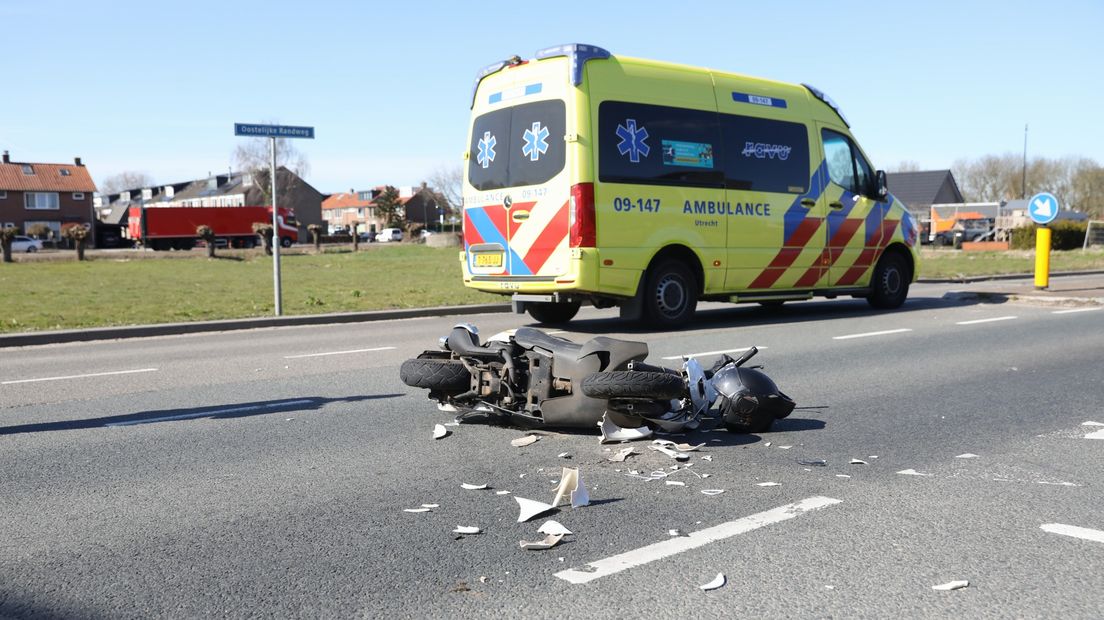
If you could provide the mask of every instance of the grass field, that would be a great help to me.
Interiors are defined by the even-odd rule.
[[[209,261],[201,249],[193,252],[100,254],[90,261],[76,263],[71,252],[48,253],[12,264],[0,264],[0,333],[266,316],[273,316],[272,262],[259,251],[219,251],[224,257]],[[457,305],[507,301],[504,297],[475,292],[462,287],[456,248],[433,248],[420,245],[373,245],[355,254],[347,249],[315,254],[299,249],[282,257],[283,312],[287,315]],[[921,277],[944,277],[1033,272],[1034,252],[964,253],[958,250],[923,250]],[[1051,272],[1087,269],[1104,269],[1104,251],[1052,253]]]

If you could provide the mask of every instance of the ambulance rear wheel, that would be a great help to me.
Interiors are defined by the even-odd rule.
[[[894,309],[900,307],[904,302],[907,296],[911,277],[905,260],[899,253],[890,251],[884,254],[876,265],[871,282],[871,292],[867,299],[872,307],[880,309]]]
[[[685,264],[676,260],[669,260],[658,264],[649,270],[645,285],[643,301],[644,317],[647,322],[657,327],[674,327],[686,323],[693,317],[697,302],[697,289],[695,277]]]
[[[526,310],[535,321],[544,324],[558,324],[567,323],[576,315],[580,308],[580,302],[534,302],[526,305]]]

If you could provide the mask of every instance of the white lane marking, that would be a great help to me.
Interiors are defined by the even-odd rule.
[[[1071,309],[1054,311],[1053,310],[1052,314],[1065,314],[1085,312],[1095,311],[1099,310],[1104,309],[1104,307],[1098,306],[1094,307],[1087,307]]]
[[[694,532],[684,536],[669,539],[634,550],[556,573],[554,576],[574,584],[582,584],[609,575],[741,534],[775,523],[793,518],[803,513],[840,503],[840,500],[822,496],[814,496],[800,501]]]
[[[390,350],[394,350],[396,347],[387,346],[389,347],[382,347],[363,349],[339,351],[318,353],[297,355],[288,356],[284,356],[284,359],[293,359],[317,357],[325,356],[351,354],[357,353],[381,351]]]
[[[64,380],[81,378],[131,374],[139,373],[154,372],[158,370],[157,368],[144,368],[146,369],[127,370],[64,376],[17,380],[13,380],[0,382],[0,385],[7,385],[36,382]]]
[[[110,427],[125,426],[204,417],[221,415],[233,413],[243,413],[271,409],[284,408],[297,405],[310,404],[316,401],[306,399],[268,403],[263,405],[253,405],[212,410],[177,415],[116,422],[104,424]]]
[[[680,360],[684,357],[701,357],[725,354],[728,353],[740,353],[748,351],[752,347],[745,347],[743,348],[693,353],[675,356],[662,357],[663,360]],[[764,346],[758,346],[758,350],[764,350],[769,347]]]
[[[956,325],[971,325],[992,322],[1004,321],[1009,320],[1013,320],[1019,318],[1016,316],[1001,316],[1003,317],[998,317],[966,321],[956,322]]]
[[[909,328],[900,328],[900,329],[881,331],[856,334],[832,337],[835,340],[842,340],[875,336],[894,334],[913,331]]]
[[[1040,528],[1050,533],[1073,537],[1096,542],[1104,543],[1104,531],[1095,530],[1076,526],[1056,523],[1042,524]]]

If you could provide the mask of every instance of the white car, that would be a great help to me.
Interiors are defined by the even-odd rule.
[[[42,241],[25,236],[15,236],[12,242],[12,252],[19,252],[34,253],[43,248],[43,244]]]
[[[402,229],[397,228],[383,228],[377,236],[377,242],[381,242],[402,241],[403,237]]]

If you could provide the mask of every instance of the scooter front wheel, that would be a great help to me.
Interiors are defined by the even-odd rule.
[[[459,360],[452,360],[416,358],[404,361],[400,368],[400,379],[408,386],[427,389],[433,392],[455,395],[469,390],[471,382],[471,376],[469,372]]]
[[[584,378],[581,387],[583,393],[589,397],[599,399],[624,398],[662,399],[672,399],[684,396],[687,390],[685,381],[681,376],[667,373],[642,371],[607,371],[593,373]]]

